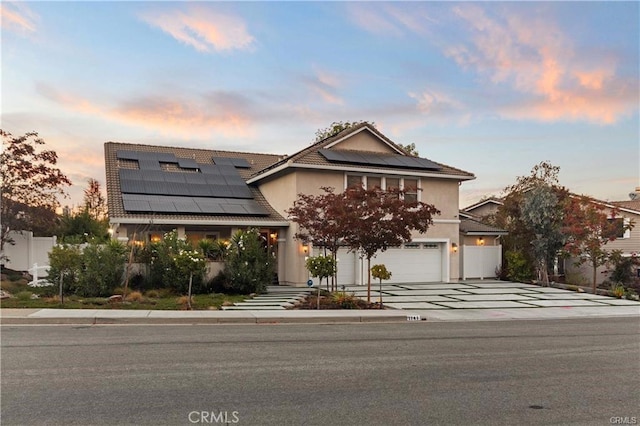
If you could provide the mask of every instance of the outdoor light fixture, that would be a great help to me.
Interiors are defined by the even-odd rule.
[[[308,253],[309,249],[308,245],[307,244],[303,244],[302,247],[303,253],[306,254]]]
[[[457,253],[458,249],[458,245],[454,242],[453,244],[452,242],[452,251],[455,253]]]
[[[478,245],[482,246],[484,245],[484,241],[483,237],[479,237],[481,238],[478,238]]]

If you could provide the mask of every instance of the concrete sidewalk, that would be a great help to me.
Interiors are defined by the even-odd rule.
[[[626,317],[637,322],[640,318],[640,309],[636,306],[618,306],[606,308],[589,306],[560,306],[560,307],[526,308],[416,310],[256,310],[230,311],[190,311],[144,310],[54,309],[0,309],[0,325],[25,324],[69,324],[73,325],[148,324],[218,324],[317,323],[398,322],[403,322],[420,320],[435,321],[478,321],[535,320],[606,317]]]
[[[256,310],[230,311],[181,311],[159,310],[124,310],[90,309],[0,309],[0,324],[4,325],[15,324],[79,324],[83,325],[100,324],[190,324],[269,323],[341,323],[364,322],[389,322],[406,321],[413,318],[410,312],[395,310]]]

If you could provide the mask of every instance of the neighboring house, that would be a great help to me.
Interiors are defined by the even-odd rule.
[[[605,212],[609,217],[615,209],[616,216],[608,220],[617,221],[621,224],[620,229],[616,239],[607,243],[604,247],[607,251],[621,250],[624,257],[635,257],[640,256],[640,199],[636,199],[625,201],[617,201],[607,202],[593,199],[592,201],[605,207]],[[592,272],[592,268],[588,262],[580,266],[575,265],[577,259],[565,259],[564,268],[566,274],[579,273],[585,278],[587,282],[591,282]],[[611,271],[607,266],[598,267],[597,274],[597,283],[599,284],[608,279]],[[640,267],[635,272],[636,277],[640,278]],[[633,224],[633,229],[623,229],[628,225]]]
[[[317,195],[323,193],[321,187],[332,187],[339,191],[355,183],[362,183],[365,187],[404,188],[407,197],[435,205],[442,213],[434,218],[434,225],[424,234],[414,233],[412,242],[379,254],[372,262],[384,263],[393,274],[391,282],[456,281],[461,276],[457,249],[460,245],[459,183],[476,178],[471,173],[425,159],[411,156],[368,123],[362,123],[307,147],[290,156],[137,145],[109,142],[105,144],[108,200],[111,225],[116,238],[147,241],[159,239],[163,233],[175,228],[180,235],[195,240],[202,238],[229,238],[235,230],[250,227],[258,227],[277,255],[279,284],[304,286],[309,277],[304,265],[306,256],[319,252],[295,239],[297,224],[286,219],[286,213],[300,193]],[[338,284],[366,283],[365,263],[354,254],[340,249]]]
[[[488,218],[493,218],[497,213],[499,208],[503,205],[503,201],[499,198],[494,197],[490,197],[462,209],[462,212],[478,218],[482,221]]]
[[[617,217],[610,219],[619,221],[621,225],[635,224],[632,230],[621,231],[625,226],[620,226],[621,232],[616,239],[607,243],[605,249],[609,251],[616,250],[621,250],[624,256],[640,256],[640,188],[636,188],[635,192],[630,194],[630,200],[609,202],[593,199],[594,202],[606,207],[605,213],[610,215],[613,209],[617,209]],[[483,222],[489,217],[493,217],[503,203],[499,198],[490,198],[462,209],[461,214],[462,222],[460,226],[462,233],[465,228],[465,217],[476,222]],[[592,271],[588,263],[578,266],[574,265],[578,259],[570,258],[559,262],[557,275],[575,274],[580,273],[586,282],[590,282]],[[609,271],[606,266],[598,268],[597,282],[600,283],[609,277]],[[464,240],[466,244],[473,244],[473,238]],[[467,278],[471,277],[462,271],[460,277]],[[640,271],[636,271],[636,275],[640,278]],[[580,197],[576,194],[570,195],[574,197]]]

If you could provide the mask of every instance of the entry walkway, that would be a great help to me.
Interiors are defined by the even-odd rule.
[[[428,319],[444,320],[463,319],[493,319],[558,318],[584,316],[601,316],[640,315],[640,302],[566,290],[550,287],[542,287],[529,284],[491,280],[476,280],[451,283],[383,284],[380,291],[380,285],[372,283],[371,301],[379,301],[381,294],[384,305],[390,308],[405,310],[420,314]],[[347,286],[346,290],[361,298],[366,298],[366,288],[362,286]]]

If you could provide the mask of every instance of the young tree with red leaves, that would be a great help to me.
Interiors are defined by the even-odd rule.
[[[53,211],[59,206],[58,196],[64,196],[65,192],[62,187],[71,185],[71,181],[55,166],[57,162],[57,153],[52,150],[39,150],[45,143],[36,132],[29,132],[16,138],[10,133],[0,129],[3,150],[0,156],[1,198],[0,257],[4,257],[4,245],[12,242],[8,231],[15,230],[27,230],[35,218],[30,218],[25,210],[25,206],[38,209],[45,209]]]
[[[418,201],[408,202],[404,200],[404,192],[400,190],[395,190],[384,191],[379,188],[366,189],[361,186],[355,186],[347,189],[342,195],[344,217],[339,220],[344,227],[344,242],[353,251],[359,251],[363,257],[367,259],[368,282],[367,291],[367,302],[371,301],[370,293],[371,289],[371,259],[380,251],[384,251],[391,247],[396,247],[411,240],[412,231],[426,232],[433,222],[432,217],[440,213],[435,206]]]
[[[570,198],[567,204],[564,219],[564,231],[568,239],[564,249],[569,253],[578,257],[578,265],[589,263],[592,268],[593,274],[592,288],[594,295],[596,292],[597,268],[606,264],[611,254],[604,248],[607,243],[616,239],[619,232],[624,232],[633,227],[633,223],[623,224],[621,230],[619,223],[613,220],[617,214],[617,209],[613,207],[607,216],[607,207],[586,197]]]
[[[295,238],[322,247],[330,252],[335,262],[341,241],[344,236],[345,221],[341,219],[345,217],[344,206],[341,195],[335,193],[333,188],[321,187],[325,194],[315,195],[299,194],[292,208],[286,211],[290,219],[299,224],[299,231],[295,234]],[[336,284],[335,275],[331,287],[333,291]]]

